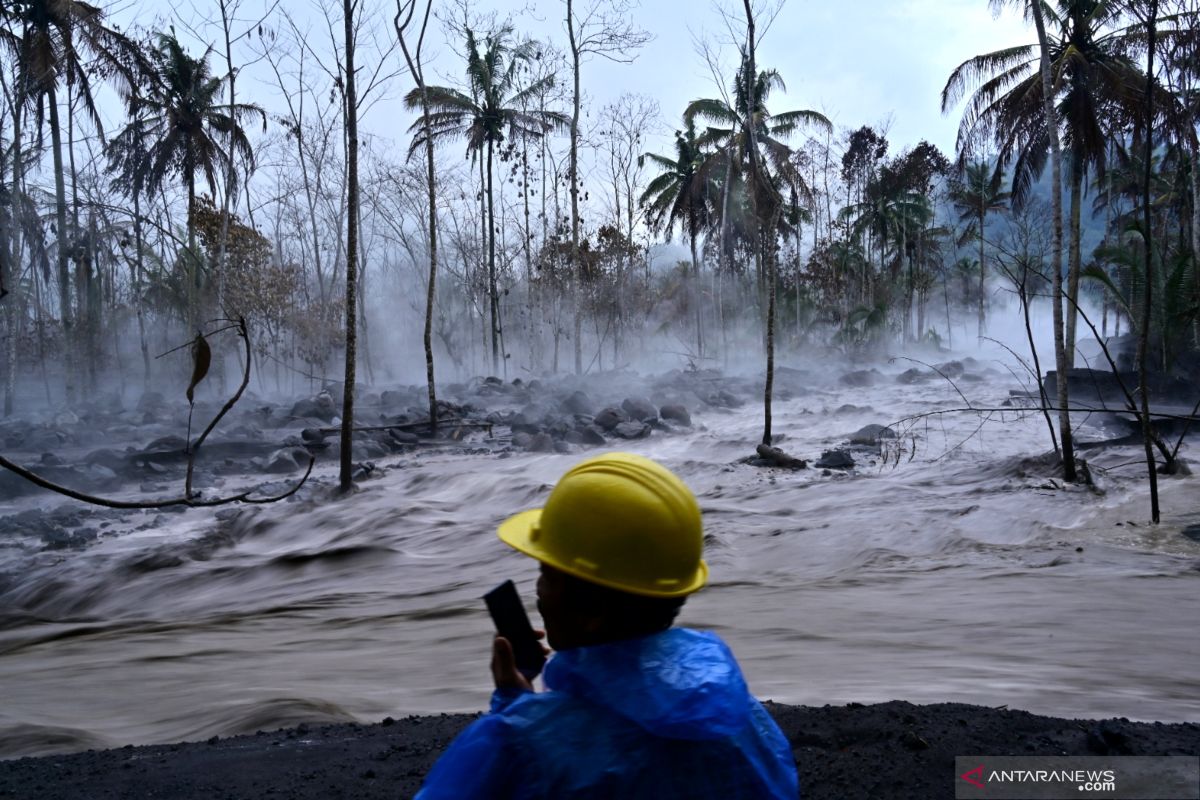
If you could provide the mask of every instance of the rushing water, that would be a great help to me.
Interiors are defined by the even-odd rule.
[[[944,415],[913,423],[891,463],[862,463],[856,475],[762,470],[736,463],[760,436],[760,410],[749,406],[735,413],[700,412],[695,432],[634,442],[630,449],[665,461],[693,486],[704,512],[712,584],[687,604],[681,622],[718,631],[731,643],[757,695],[803,705],[902,699],[1002,705],[1063,716],[1199,720],[1200,545],[1180,535],[1180,528],[1200,521],[1200,490],[1194,477],[1163,480],[1164,525],[1150,528],[1144,481],[1131,449],[1094,456],[1105,492],[1056,485],[1022,459],[1045,450],[1045,424],[1041,417]],[[581,455],[467,456],[446,452],[401,457],[352,500],[260,508],[223,523],[200,510],[173,517],[163,528],[104,538],[83,552],[35,553],[15,547],[0,552],[0,757],[121,744],[198,739],[309,721],[366,720],[417,712],[477,710],[487,703],[490,623],[478,597],[505,577],[514,577],[530,605],[536,564],[501,545],[493,531],[503,516],[540,503],[557,477]],[[861,426],[962,404],[944,382],[904,386],[888,381],[876,387],[817,392],[776,404],[775,427],[795,455],[815,456]],[[993,405],[1006,398],[1011,378],[995,373],[969,387],[973,400]],[[835,411],[846,402],[876,410]]]

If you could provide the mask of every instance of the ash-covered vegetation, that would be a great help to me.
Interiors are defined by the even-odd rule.
[[[734,4],[725,10],[726,32],[685,58],[712,72],[711,92],[666,106],[632,91],[600,104],[588,96],[597,60],[633,63],[655,45],[631,0],[563,0],[561,35],[535,40],[523,15],[461,4],[357,0],[305,10],[241,0],[213,0],[185,20],[168,15],[122,27],[127,9],[72,0],[17,0],[0,7],[0,301],[4,414],[11,422],[81,409],[116,389],[112,413],[142,414],[189,383],[214,410],[233,392],[246,365],[230,321],[246,320],[256,396],[331,403],[319,426],[267,453],[240,454],[287,466],[279,447],[339,446],[343,489],[370,453],[354,451],[355,394],[402,383],[417,387],[424,416],[380,421],[390,442],[496,424],[492,408],[474,415],[438,396],[438,380],[527,387],[554,374],[716,369],[758,376],[769,447],[776,356],[869,359],[904,347],[963,348],[1001,330],[1019,332],[1006,345],[1029,369],[1065,479],[1080,479],[1071,431],[1071,381],[1041,380],[1082,366],[1113,374],[1112,398],[1141,422],[1149,476],[1174,467],[1179,449],[1157,431],[1151,386],[1177,385],[1170,419],[1191,424],[1200,346],[1200,41],[1195,0],[1073,0],[1028,4],[1029,44],[964,58],[942,86],[942,110],[963,116],[955,148],[892,143],[880,124],[838,124],[786,91],[788,65],[764,63],[758,44],[770,34],[781,4]],[[512,427],[514,444],[537,451],[637,437],[648,419],[672,419],[658,406],[604,425],[589,398],[586,420]],[[1075,342],[1122,337],[1082,365]],[[1052,309],[1053,345],[1039,341],[1030,319]],[[28,442],[10,435],[4,446],[27,450]],[[54,473],[54,441],[41,467]],[[183,449],[198,432],[183,422]]]

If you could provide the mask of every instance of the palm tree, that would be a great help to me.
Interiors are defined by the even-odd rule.
[[[720,175],[721,205],[715,216],[721,226],[720,242],[723,266],[727,268],[732,246],[731,235],[736,215],[745,208],[735,208],[735,202],[753,203],[755,197],[761,197],[768,187],[756,184],[751,163],[753,145],[762,151],[766,177],[771,182],[807,188],[791,157],[793,151],[783,140],[808,125],[827,131],[832,130],[832,125],[824,115],[812,110],[795,110],[772,115],[765,106],[774,90],[786,91],[786,85],[776,70],[762,70],[751,81],[748,53],[744,51],[734,84],[732,105],[726,99],[700,99],[692,101],[684,111],[684,122],[691,126],[699,119],[711,124],[698,140],[701,147],[711,148],[707,170],[715,177]]]
[[[886,168],[882,176],[867,186],[863,202],[846,206],[839,216],[848,223],[850,236],[859,240],[869,233],[880,245],[880,270],[886,272],[888,285],[879,289],[870,301],[885,309],[900,305],[890,297],[901,285],[907,263],[911,272],[917,234],[925,229],[934,216],[929,200],[925,195],[906,186],[892,170]],[[909,309],[905,309],[904,334],[908,334]],[[912,289],[912,280],[909,274],[907,286]]]
[[[1141,104],[1142,73],[1132,56],[1141,46],[1139,30],[1121,27],[1123,4],[1109,0],[1060,0],[1054,5],[1042,1],[1039,7],[1045,21],[1056,116],[1060,127],[1071,195],[1069,253],[1067,285],[1068,309],[1065,334],[1068,367],[1073,361],[1079,278],[1082,188],[1090,170],[1103,175],[1115,126],[1124,122]],[[1039,44],[1031,43],[977,56],[961,64],[952,73],[942,93],[942,107],[945,112],[974,87],[959,128],[958,143],[961,152],[989,137],[998,146],[997,173],[1012,165],[1012,203],[1020,209],[1050,156],[1051,142],[1044,109]]]
[[[950,186],[950,199],[959,211],[959,221],[967,224],[959,244],[972,237],[978,240],[979,252],[979,286],[978,337],[984,336],[985,313],[984,286],[986,272],[984,232],[987,214],[991,212],[1000,212],[1006,209],[1011,194],[1000,190],[996,176],[985,161],[976,161],[965,165],[961,179],[952,182]]]
[[[39,122],[48,113],[55,185],[59,293],[67,359],[66,386],[68,401],[74,398],[72,357],[74,342],[71,307],[69,255],[72,235],[68,233],[61,125],[57,93],[63,83],[70,87],[90,121],[101,131],[103,126],[92,99],[92,76],[113,75],[128,87],[136,83],[139,74],[145,72],[146,62],[138,46],[120,32],[103,24],[103,10],[80,0],[24,0],[18,3],[0,3],[0,46],[11,54],[18,66],[15,87],[13,165],[21,164],[21,114],[28,109]],[[14,165],[12,197],[17,197],[18,176]]]
[[[792,158],[792,150],[781,140],[806,125],[815,125],[826,130],[833,128],[827,118],[815,111],[803,110],[771,115],[765,106],[773,89],[787,90],[781,77],[775,70],[758,71],[755,58],[757,40],[752,9],[746,2],[747,34],[734,84],[734,101],[707,99],[693,101],[684,112],[685,121],[690,122],[699,117],[721,127],[710,127],[702,140],[717,147],[713,157],[723,168],[721,219],[721,254],[724,268],[729,264],[734,193],[740,186],[742,198],[752,217],[752,240],[757,263],[761,263],[760,286],[766,293],[765,347],[767,364],[764,394],[764,446],[771,443],[771,404],[774,374],[774,333],[777,290],[776,269],[778,238],[784,202],[780,187],[802,187],[803,179]]]
[[[233,166],[240,158],[247,172],[254,170],[254,152],[242,124],[257,116],[266,128],[266,114],[258,105],[242,103],[230,105],[220,99],[231,76],[213,77],[206,53],[197,60],[188,55],[173,33],[158,33],[157,46],[151,53],[153,80],[145,93],[133,93],[129,100],[131,121],[110,145],[110,155],[133,192],[157,192],[170,177],[183,181],[187,199],[188,269],[188,327],[195,327],[200,276],[197,262],[194,218],[196,209],[196,172],[200,172],[215,195],[218,175],[237,177]]]
[[[523,88],[518,86],[521,67],[536,57],[537,42],[528,41],[511,44],[512,28],[505,26],[479,41],[473,29],[465,28],[469,94],[451,87],[428,86],[410,91],[405,98],[406,108],[423,112],[408,130],[414,134],[410,153],[424,146],[427,136],[435,143],[458,138],[466,138],[468,155],[474,158],[486,154],[486,179],[488,250],[488,286],[492,341],[493,370],[500,370],[500,336],[499,301],[495,262],[495,235],[493,187],[495,149],[507,136],[538,138],[552,131],[566,130],[569,120],[563,113],[538,109],[534,99],[553,86],[553,75],[544,77]]]
[[[676,154],[674,159],[647,152],[640,158],[657,164],[663,171],[648,184],[640,199],[650,226],[656,230],[665,229],[669,235],[678,223],[689,239],[692,260],[693,286],[698,282],[700,269],[697,241],[702,231],[711,224],[713,212],[709,197],[716,193],[716,187],[707,158],[697,138],[694,121],[687,120],[683,131],[676,131]],[[703,355],[703,334],[699,303],[694,301],[696,318],[698,354]]]

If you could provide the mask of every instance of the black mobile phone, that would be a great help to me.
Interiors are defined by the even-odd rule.
[[[512,580],[508,580],[483,596],[498,633],[511,643],[518,670],[530,681],[540,673],[545,662],[545,655],[541,644],[534,631]]]

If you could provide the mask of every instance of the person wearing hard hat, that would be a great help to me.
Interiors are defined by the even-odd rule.
[[[499,539],[542,563],[536,592],[547,641],[554,651],[542,674],[547,691],[537,692],[516,666],[510,642],[497,635],[493,644],[492,670],[496,686],[490,712],[461,733],[431,771],[416,799],[521,798],[715,799],[799,797],[798,778],[789,743],[762,705],[751,695],[730,649],[714,633],[671,627],[687,596],[704,586],[709,570],[702,557],[703,534],[700,511],[694,495],[676,475],[652,460],[623,452],[588,459],[565,473],[542,508],[520,513],[499,525]]]

